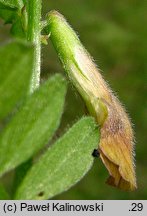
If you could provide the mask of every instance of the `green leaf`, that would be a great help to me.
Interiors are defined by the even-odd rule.
[[[9,198],[9,196],[4,187],[0,182],[0,200],[8,200]]]
[[[12,24],[11,33],[13,35],[18,38],[24,38],[26,33],[27,23],[27,14],[25,6],[24,8],[24,4],[23,0],[6,1],[0,0],[0,16],[5,22],[5,24],[10,23]]]
[[[17,17],[11,28],[10,32],[14,37],[23,39],[24,37],[25,39],[26,32],[23,30],[22,21],[19,17],[17,20]]]
[[[1,4],[8,7],[13,8],[22,8],[24,0],[0,0],[0,4]]]
[[[7,116],[8,113],[13,109],[20,99],[24,97],[27,93],[29,88],[32,72],[33,53],[34,49],[33,48],[30,44],[21,42],[12,42],[5,45],[0,48],[0,71],[1,69],[0,76],[0,119],[2,119]]]
[[[21,0],[0,0],[0,17],[5,20],[6,23],[12,23],[20,14],[20,12],[23,6],[23,1]]]
[[[33,161],[32,158],[26,161],[20,165],[15,169],[15,172],[13,180],[12,191],[14,195],[16,191],[16,190],[23,180],[23,179],[28,171],[32,165]]]
[[[13,8],[3,5],[1,2],[0,5],[0,16],[4,21],[5,19],[5,23],[12,23],[16,16],[17,12],[17,8],[13,7],[15,8],[11,7]]]
[[[98,129],[91,117],[87,117],[82,119],[77,123],[61,138],[50,148],[48,150],[40,159],[31,169],[26,176],[16,194],[16,199],[47,199],[52,197],[68,189],[76,183],[85,175],[92,165],[93,161],[92,153],[93,149],[97,147],[98,143]]]
[[[64,101],[66,89],[65,81],[61,76],[57,75],[49,80],[30,96],[26,103],[20,110],[5,129],[0,137],[0,173],[1,175],[10,170],[14,168],[30,158],[33,155],[39,151],[44,145],[48,143],[55,131],[58,128],[63,110]]]

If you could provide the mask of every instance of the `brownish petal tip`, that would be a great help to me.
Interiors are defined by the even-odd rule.
[[[125,112],[121,106],[117,102],[113,97],[112,105],[108,106],[109,112],[109,113],[108,117],[103,126],[101,129],[101,138],[99,147],[100,155],[100,156],[110,175],[110,176],[107,181],[108,184],[119,188],[124,190],[131,191],[135,190],[137,188],[135,172],[134,159],[134,152],[133,133],[131,125],[126,113]]]

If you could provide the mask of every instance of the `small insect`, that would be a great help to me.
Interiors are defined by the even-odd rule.
[[[97,150],[99,149],[94,149],[92,153],[92,156],[95,157],[99,157],[100,155],[99,151]]]
[[[38,196],[41,197],[44,195],[44,192],[42,191],[38,193]]]

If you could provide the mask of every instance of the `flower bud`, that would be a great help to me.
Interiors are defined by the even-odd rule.
[[[136,187],[136,180],[133,159],[133,133],[131,125],[127,115],[124,109],[118,100],[113,94],[110,88],[105,81],[100,73],[100,71],[94,63],[88,52],[86,50],[81,43],[78,37],[62,15],[55,11],[52,11],[47,15],[48,27],[50,34],[50,38],[56,50],[64,68],[68,75],[71,81],[75,86],[83,98],[90,114],[95,118],[97,122],[100,127],[101,137],[99,147],[100,156],[102,160],[109,172],[110,176],[107,182],[109,184],[125,190],[134,190]]]

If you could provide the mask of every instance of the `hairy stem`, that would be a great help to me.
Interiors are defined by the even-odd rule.
[[[32,1],[28,1],[28,30],[27,39],[34,44],[35,48],[34,53],[34,59],[32,77],[30,87],[30,93],[31,93],[37,88],[38,88],[40,82],[40,78],[41,58],[41,44],[40,37],[41,27],[40,23],[41,15],[41,5],[42,1],[40,0],[30,0]]]

